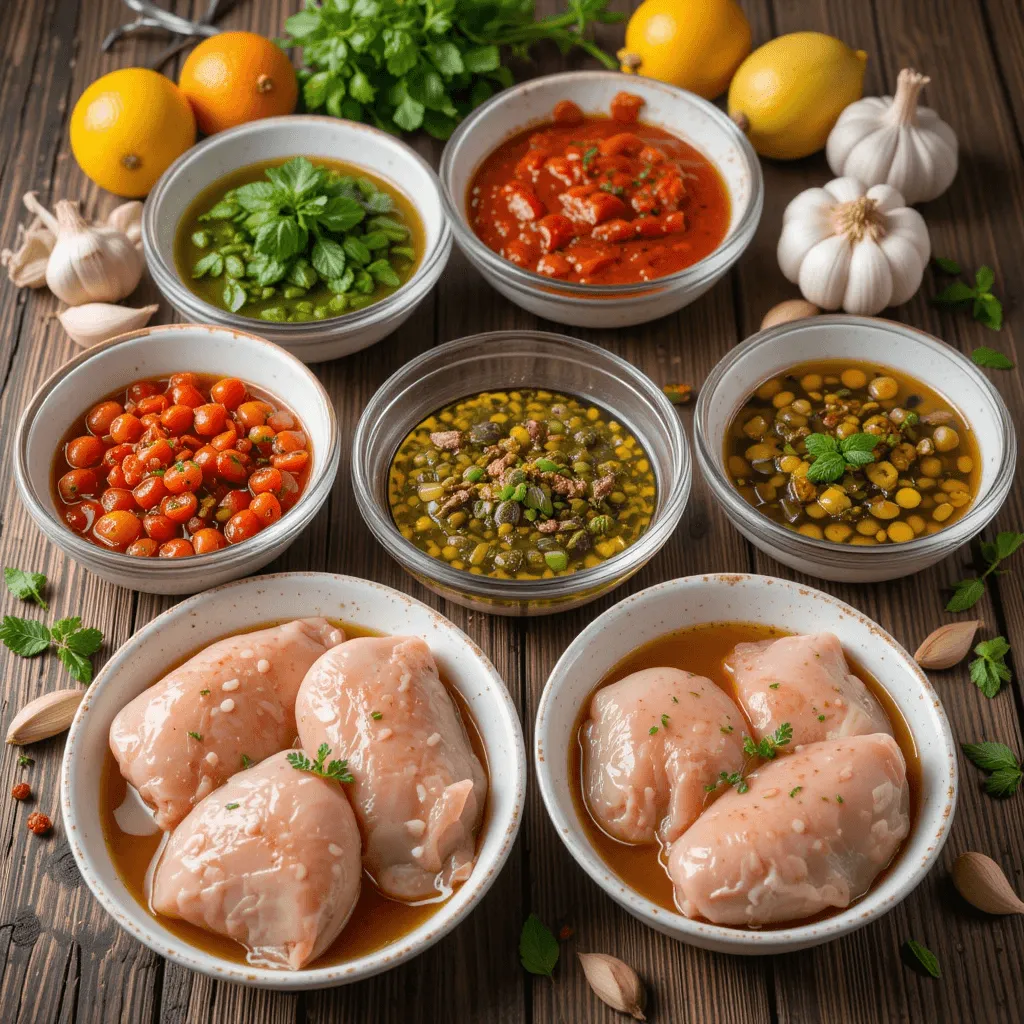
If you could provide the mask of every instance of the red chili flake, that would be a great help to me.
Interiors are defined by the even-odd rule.
[[[51,819],[46,815],[40,812],[35,812],[28,817],[26,824],[28,829],[36,835],[42,835],[48,833],[52,827]]]
[[[30,785],[24,781],[13,786],[11,793],[12,797],[17,800],[26,800],[31,794]]]
[[[568,941],[574,934],[574,928],[568,925],[564,925],[559,929],[558,937],[560,941]]]

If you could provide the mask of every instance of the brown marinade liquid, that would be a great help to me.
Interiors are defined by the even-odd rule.
[[[583,785],[583,729],[588,718],[592,699],[599,690],[635,672],[655,667],[670,666],[707,677],[735,700],[735,688],[722,663],[737,644],[791,636],[787,631],[753,623],[728,622],[707,624],[671,633],[638,648],[611,670],[590,693],[580,709],[568,754],[570,787],[576,812],[588,841],[614,873],[638,893],[671,913],[679,913],[667,869],[668,851],[658,844],[630,845],[608,835],[592,817],[585,801]],[[916,746],[902,713],[878,680],[847,656],[851,670],[863,681],[884,710],[907,765],[912,830],[917,819],[921,788],[921,765]],[[809,923],[841,913],[841,908],[831,908],[809,919],[763,926],[762,930]],[[872,884],[872,889],[887,875],[902,854],[903,846]],[[721,787],[706,799],[710,803],[725,789]],[[754,735],[749,723],[744,717],[746,733]]]

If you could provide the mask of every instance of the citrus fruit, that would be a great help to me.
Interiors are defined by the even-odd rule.
[[[92,83],[77,101],[70,120],[70,138],[73,154],[84,173],[99,186],[118,195],[131,198],[144,197],[171,163],[194,144],[196,136],[195,118],[187,100],[172,81],[151,69],[129,68],[111,72]]]
[[[179,86],[193,106],[200,130],[208,135],[257,119],[292,113],[297,103],[298,91],[297,77],[288,56],[268,38],[249,32],[224,32],[208,38],[195,47],[184,63],[179,78]]]
[[[623,70],[659,80],[694,92],[708,99],[714,99],[725,91],[735,70],[751,50],[751,29],[746,17],[735,0],[645,0],[632,15],[627,26],[624,48],[618,54]]]
[[[736,71],[729,89],[728,113],[747,134],[756,151],[762,156],[780,159],[797,159],[821,150],[825,145],[830,131],[844,108],[861,97],[867,56],[864,51],[851,49],[838,39],[817,32],[798,32],[776,38],[751,53]]]

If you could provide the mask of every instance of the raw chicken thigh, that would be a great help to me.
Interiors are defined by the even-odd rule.
[[[875,877],[889,862],[909,830],[909,792],[903,755],[891,735],[874,734],[812,744],[768,763],[746,778],[749,788],[744,794],[732,788],[723,794],[670,849],[669,870],[679,908],[687,917],[702,917],[716,924],[753,926],[804,919],[830,907],[844,908],[868,890]]]
[[[745,760],[742,748],[743,717],[726,693],[706,678],[673,668],[660,667],[638,671],[598,691],[592,700],[589,719],[584,728],[584,787],[588,807],[598,824],[613,837],[628,843],[672,842],[697,818],[708,795],[704,787],[718,780],[719,773],[740,770]]]
[[[289,751],[280,751],[249,770],[239,772],[195,807],[170,836],[153,876],[150,898],[153,910],[236,940],[249,949],[248,961],[253,965],[299,969],[323,952],[343,929],[359,898],[362,873],[358,825],[341,784],[292,767],[287,759]]]
[[[779,726],[787,722],[793,727],[793,745],[858,735],[877,733],[891,734],[891,728],[883,709],[861,680],[850,671],[839,640],[833,633],[807,634],[737,645],[725,662],[725,668],[733,674],[738,698],[758,739],[774,733]]]
[[[296,735],[294,704],[300,683],[309,667],[328,649],[344,641],[344,633],[319,617],[226,638],[209,646],[134,699],[114,718],[108,738],[122,775],[155,810],[155,821],[164,830],[175,827],[201,800],[243,767],[243,757],[254,763],[292,744]]]
[[[296,712],[300,740],[306,749],[315,750],[324,742],[331,748],[331,758],[345,758],[355,782],[348,790],[365,839],[364,865],[384,893],[404,901],[434,897],[470,876],[475,857],[475,841],[486,799],[486,780],[454,704],[439,676],[432,654],[424,641],[414,637],[355,638],[323,655],[308,672],[298,693]]]

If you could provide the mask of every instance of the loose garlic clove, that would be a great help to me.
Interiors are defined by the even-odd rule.
[[[25,745],[54,736],[68,729],[86,692],[84,689],[67,689],[47,693],[31,701],[22,708],[10,723],[5,740],[8,744]]]
[[[643,1011],[646,1000],[646,992],[638,974],[627,964],[611,955],[594,953],[577,953],[589,985],[598,998],[617,1011],[628,1014],[636,1020],[646,1021]]]
[[[96,302],[68,308],[60,313],[58,317],[67,334],[77,344],[84,348],[88,348],[122,334],[145,327],[159,307],[155,304],[137,309],[110,304]]]
[[[941,670],[950,668],[961,662],[970,651],[976,632],[983,624],[979,619],[960,622],[948,623],[933,631],[921,644],[915,653],[914,658],[921,667],[930,670]]]
[[[1024,914],[1024,904],[1016,894],[998,864],[986,855],[976,852],[967,852],[959,857],[953,866],[953,880],[957,889],[967,902],[987,913],[995,915]]]
[[[761,330],[771,327],[805,318],[812,317],[820,314],[821,310],[814,304],[802,299],[794,299],[781,302],[771,308],[765,315],[760,326]]]

